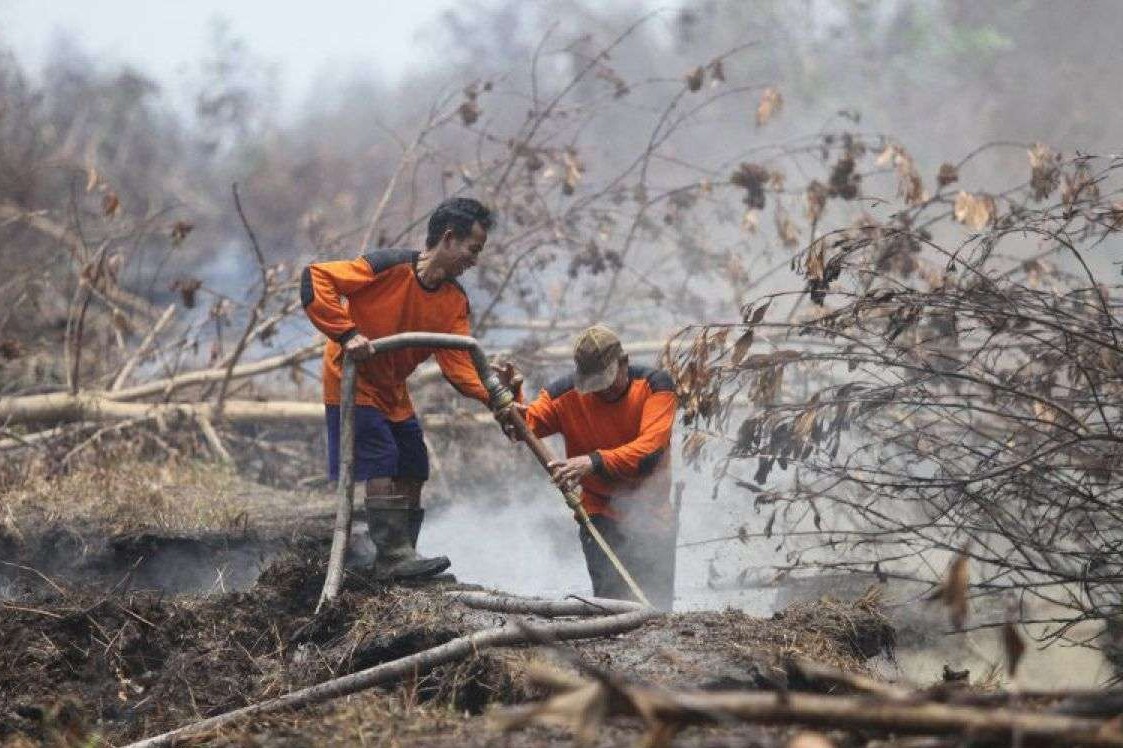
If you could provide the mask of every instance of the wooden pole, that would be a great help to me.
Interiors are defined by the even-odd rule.
[[[559,487],[568,506],[573,509],[579,521],[601,549],[639,602],[651,608],[651,603],[627,569],[595,526],[581,503],[580,497],[576,491]],[[528,446],[544,469],[549,472],[549,464],[555,460],[549,449],[529,428],[519,412],[512,410],[510,421],[520,439]]]
[[[527,621],[516,624],[509,623],[456,638],[442,645],[274,698],[202,720],[165,733],[129,744],[126,748],[151,748],[179,745],[229,726],[241,720],[291,710],[341,697],[406,677],[416,677],[440,665],[475,655],[488,648],[552,642],[614,635],[635,629],[657,614],[653,609],[641,607],[632,602],[596,599],[589,602],[515,599],[478,593],[456,592],[451,599],[479,609],[504,611],[509,609],[548,616],[565,615],[583,615],[596,616],[588,620],[554,622],[545,624]]]

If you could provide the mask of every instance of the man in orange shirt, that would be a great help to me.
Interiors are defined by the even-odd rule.
[[[605,325],[594,325],[577,336],[574,350],[575,372],[548,385],[529,406],[518,406],[532,432],[542,438],[559,432],[564,437],[567,459],[550,464],[555,482],[564,488],[580,486],[582,504],[593,522],[655,607],[670,611],[673,601],[677,521],[670,500],[670,442],[677,401],[670,373],[641,366],[630,366],[618,336]],[[631,597],[626,584],[584,527],[580,528],[580,538],[595,595],[626,600]]]
[[[449,567],[448,557],[424,558],[415,551],[424,512],[419,503],[422,487],[429,474],[428,455],[405,381],[418,365],[433,355],[446,379],[462,394],[488,404],[488,396],[466,350],[411,348],[370,356],[366,347],[370,340],[404,332],[417,331],[470,335],[467,296],[455,279],[474,265],[486,242],[492,219],[489,209],[471,198],[455,198],[441,202],[429,219],[424,251],[380,250],[349,261],[314,263],[304,269],[301,281],[301,301],[310,321],[329,338],[323,357],[323,386],[328,432],[329,478],[338,481],[339,427],[342,356],[344,350],[357,361],[354,476],[357,483],[364,483],[368,532],[377,550],[375,565],[379,575],[386,578],[418,578],[436,575]]]

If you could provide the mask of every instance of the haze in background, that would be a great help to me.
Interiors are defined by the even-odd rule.
[[[0,36],[32,71],[42,67],[57,46],[75,44],[102,64],[128,64],[175,92],[191,74],[209,50],[217,26],[225,25],[232,35],[246,40],[252,51],[272,66],[289,108],[308,97],[318,76],[333,78],[359,71],[396,85],[406,74],[439,65],[438,51],[423,43],[430,25],[449,9],[462,4],[447,0],[417,0],[413,2],[326,0],[311,5],[278,3],[267,0],[239,0],[233,3],[214,0],[51,0],[0,0]]]

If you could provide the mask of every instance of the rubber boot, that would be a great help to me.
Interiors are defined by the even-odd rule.
[[[430,577],[447,569],[452,564],[447,557],[424,558],[417,554],[412,544],[411,507],[367,501],[368,532],[377,549],[375,560],[376,575],[383,579],[416,579]]]
[[[376,549],[367,532],[363,530],[353,530],[349,540],[347,554],[345,558],[345,566],[357,569],[372,568],[375,562]]]
[[[425,512],[424,508],[411,508],[410,523],[411,545],[416,550],[421,527],[424,520]],[[457,583],[455,575],[446,572],[434,575],[426,579],[426,581],[449,583]]]

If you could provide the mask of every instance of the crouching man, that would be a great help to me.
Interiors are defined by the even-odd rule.
[[[404,332],[430,332],[470,335],[468,298],[456,279],[474,265],[485,244],[492,220],[490,211],[474,199],[456,198],[442,202],[430,216],[424,250],[417,252],[406,250],[382,250],[351,260],[310,264],[302,273],[301,300],[309,320],[329,339],[323,355],[323,392],[326,411],[330,481],[339,478],[341,369],[344,350],[356,360],[354,475],[356,484],[364,484],[368,531],[377,551],[374,565],[380,578],[417,578],[435,576],[450,566],[448,557],[422,558],[415,549],[424,514],[420,504],[422,487],[429,475],[429,457],[405,381],[420,363],[434,355],[444,376],[462,394],[488,404],[488,395],[466,351],[410,348],[369,356],[368,341]]]
[[[677,522],[671,503],[670,443],[677,402],[670,373],[641,366],[631,366],[616,334],[606,326],[597,325],[584,330],[574,342],[575,371],[544,388],[533,403],[519,407],[530,429],[540,438],[559,433],[564,437],[566,458],[550,465],[556,483],[562,487],[580,487],[582,504],[594,524],[655,607],[669,611],[673,603]],[[584,527],[578,531],[595,595],[618,599],[632,599],[627,585]]]

